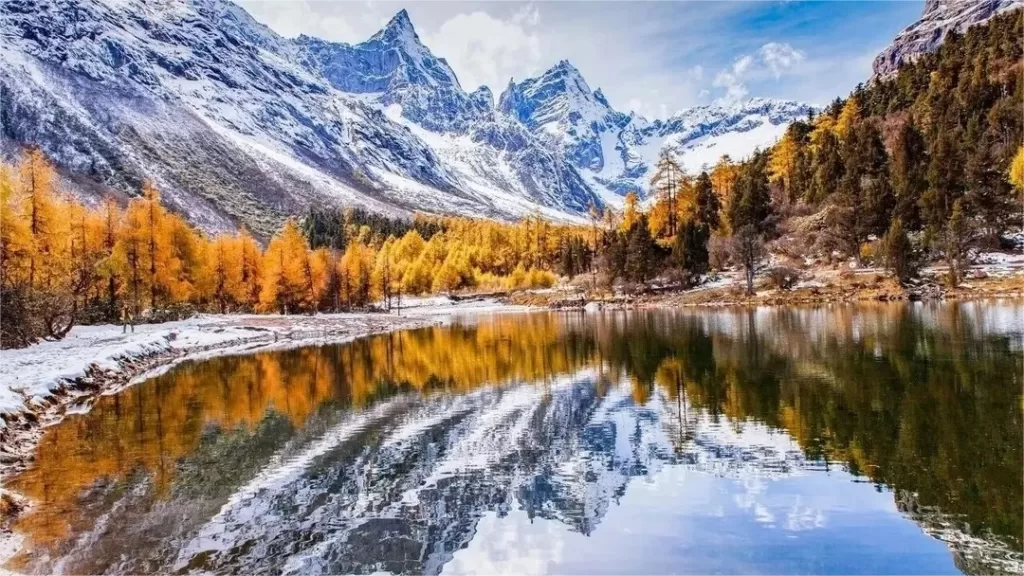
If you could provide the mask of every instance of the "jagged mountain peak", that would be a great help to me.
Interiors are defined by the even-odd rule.
[[[569,75],[582,76],[579,70],[567,59],[562,59],[557,63],[546,71],[544,75]]]
[[[584,179],[609,202],[616,203],[629,191],[644,192],[648,187],[649,174],[662,148],[671,147],[678,151],[683,166],[690,171],[698,170],[726,153],[738,159],[773,143],[792,121],[806,116],[812,107],[802,103],[764,98],[752,98],[745,101],[704,105],[682,110],[667,119],[648,119],[636,112],[624,113],[615,110],[601,90],[592,90],[578,69],[567,60],[562,60],[536,77],[510,83],[499,99],[498,109],[519,121],[533,132],[561,149],[564,155],[580,172]]]
[[[484,110],[490,110],[494,108],[494,98],[493,93],[489,87],[485,85],[481,85],[477,90],[470,94],[470,98],[479,109]]]
[[[405,8],[401,8],[392,18],[380,33],[385,33],[388,31],[395,31],[405,33],[415,33],[414,27],[408,12]]]
[[[422,45],[418,35],[407,11],[403,8],[379,31],[368,40],[373,41],[375,40],[389,42],[400,41],[418,45]]]
[[[462,91],[456,75],[444,59],[435,57],[420,40],[406,10],[402,9],[389,22],[385,27],[365,41],[357,44],[331,42],[307,36],[300,36],[296,41],[307,57],[307,62],[321,69],[332,83],[344,91],[355,93],[385,92],[390,89],[410,85],[426,85],[433,88],[448,87]]]
[[[569,129],[567,125],[586,124],[603,121],[606,116],[618,114],[610,107],[603,93],[592,91],[580,71],[567,60],[562,60],[538,76],[525,79],[517,84],[513,79],[500,97],[498,106],[501,111],[515,118],[533,130],[544,128],[548,132],[557,136]]]
[[[525,79],[521,84],[527,90],[540,90],[542,86],[554,84],[567,91],[574,91],[587,97],[592,97],[593,93],[580,71],[571,62],[563,59],[536,78]]]

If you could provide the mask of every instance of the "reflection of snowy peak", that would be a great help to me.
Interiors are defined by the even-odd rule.
[[[241,222],[266,234],[287,214],[300,212],[313,203],[359,204],[378,211],[406,213],[414,210],[509,218],[537,211],[555,218],[572,218],[605,199],[616,202],[627,189],[644,188],[654,158],[663,144],[679,145],[688,167],[697,167],[690,157],[741,156],[774,140],[784,125],[802,112],[800,105],[779,103],[770,115],[739,108],[715,113],[710,108],[655,122],[614,111],[600,90],[592,91],[574,66],[564,61],[539,77],[510,85],[497,102],[487,87],[465,92],[449,65],[423,45],[404,9],[381,31],[359,44],[333,43],[305,36],[284,39],[226,0],[8,0],[0,8],[0,113],[5,154],[22,145],[40,145],[64,170],[88,177],[73,179],[82,194],[95,194],[103,185],[133,194],[145,179],[155,180],[169,205],[208,230],[231,229]]]
[[[531,518],[553,519],[582,534],[591,534],[636,478],[654,475],[669,465],[743,480],[777,478],[800,474],[805,462],[787,435],[770,436],[762,426],[751,425],[748,432],[737,432],[729,421],[714,425],[706,413],[694,412],[701,429],[683,446],[675,446],[666,431],[669,403],[657,396],[644,406],[635,404],[628,384],[613,387],[603,395],[596,393],[591,372],[587,371],[546,384],[484,389],[459,397],[438,396],[418,401],[406,397],[392,399],[355,418],[327,428],[316,440],[291,444],[274,457],[281,467],[270,466],[231,496],[215,516],[177,545],[177,569],[203,558],[204,567],[218,571],[240,564],[255,572],[314,573],[363,573],[373,571],[436,573],[475,536],[477,523],[485,514],[523,511]]]

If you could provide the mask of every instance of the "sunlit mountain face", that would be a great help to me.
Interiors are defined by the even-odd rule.
[[[453,69],[424,44],[405,9],[398,11],[378,32],[359,44],[338,43],[308,36],[284,38],[228,0],[10,0],[0,7],[0,118],[0,153],[9,154],[24,146],[38,146],[67,174],[69,190],[93,200],[109,189],[136,196],[144,179],[156,183],[169,207],[206,231],[232,231],[240,224],[268,236],[285,217],[322,204],[353,206],[404,217],[416,211],[514,220],[536,213],[561,221],[582,221],[591,206],[619,205],[628,190],[645,194],[661,149],[675,147],[687,169],[697,170],[727,154],[738,160],[775,142],[793,120],[806,118],[811,108],[802,103],[761,99],[685,110],[667,119],[648,119],[614,110],[601,91],[592,89],[568,60],[539,76],[513,82],[497,100],[488,87],[462,87]]]
[[[7,567],[41,573],[243,572],[247,573],[634,572],[828,572],[1017,573],[1022,567],[1020,356],[1024,347],[1021,304],[927,306],[888,305],[708,312],[517,314],[472,319],[445,326],[378,336],[343,345],[314,347],[190,363],[109,397],[45,432],[33,466],[6,486],[37,502],[13,527],[28,545]]]

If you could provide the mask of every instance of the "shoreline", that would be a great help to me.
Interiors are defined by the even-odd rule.
[[[47,427],[57,424],[70,414],[87,411],[96,398],[114,393],[161,374],[184,362],[316,345],[341,344],[365,337],[396,331],[443,325],[457,315],[492,312],[516,312],[525,308],[486,299],[469,299],[455,303],[446,299],[426,299],[426,305],[404,309],[401,316],[390,313],[350,313],[309,316],[249,315],[201,315],[185,321],[136,326],[136,333],[121,334],[121,327],[112,325],[78,327],[63,341],[41,343],[22,349],[3,350],[3,366],[0,371],[0,414],[0,531],[20,506],[2,486],[5,479],[25,469],[31,462],[34,450]],[[56,365],[45,371],[39,366],[48,362]]]
[[[418,305],[403,308],[401,316],[390,313],[350,313],[309,316],[204,314],[184,321],[136,326],[137,332],[121,335],[121,326],[79,326],[67,339],[2,352],[5,367],[0,367],[0,489],[4,479],[24,468],[44,429],[63,420],[67,414],[85,410],[96,397],[111,394],[142,381],[159,375],[183,362],[321,344],[339,344],[382,333],[440,325],[461,314],[531,310],[605,310],[801,306],[879,302],[934,302],[1024,298],[1024,275],[968,281],[951,291],[929,283],[917,294],[885,279],[873,285],[836,286],[828,285],[798,286],[789,290],[761,289],[753,296],[747,295],[737,283],[724,280],[687,290],[670,289],[658,292],[589,299],[581,293],[557,289],[519,292],[497,297],[481,295],[423,298]],[[35,382],[21,383],[32,372],[37,372]],[[26,355],[37,356],[31,361],[16,361]],[[75,354],[86,358],[75,366]]]
[[[949,288],[934,277],[926,278],[909,287],[902,286],[894,280],[869,269],[849,278],[834,278],[821,282],[803,282],[785,290],[766,286],[761,278],[753,295],[748,295],[739,280],[728,276],[688,289],[668,287],[632,294],[615,294],[595,298],[587,296],[583,289],[527,291],[513,294],[506,299],[512,304],[541,307],[551,309],[651,309],[797,306],[879,302],[948,302],[990,299],[1024,299],[1024,269],[1008,275],[969,278],[955,288]]]

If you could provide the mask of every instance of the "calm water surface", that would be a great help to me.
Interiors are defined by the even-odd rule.
[[[1022,411],[1024,303],[936,305],[877,305],[747,311],[505,315],[463,319],[453,325],[373,337],[345,345],[314,347],[189,363],[109,397],[46,431],[33,467],[7,484],[38,503],[14,525],[26,545],[5,567],[39,573],[466,573],[1020,573],[1022,569]]]

